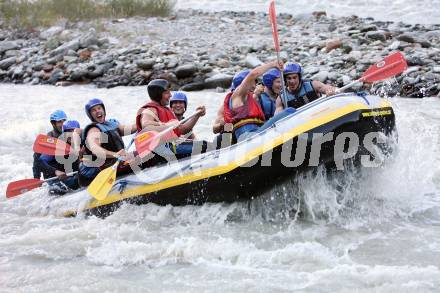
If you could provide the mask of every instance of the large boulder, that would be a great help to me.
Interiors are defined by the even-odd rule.
[[[0,54],[2,54],[7,51],[10,50],[18,49],[20,47],[18,43],[14,41],[2,41],[4,42],[0,42]]]
[[[12,57],[5,59],[1,61],[0,62],[0,69],[5,70],[6,70],[11,66],[16,63],[16,57]]]
[[[213,76],[206,79],[204,81],[205,88],[216,88],[218,87],[227,88],[231,86],[231,84],[233,76],[221,73],[220,73],[213,75]]]
[[[62,69],[58,68],[56,68],[56,69],[52,71],[48,80],[46,81],[51,84],[56,84],[56,82],[64,78],[64,73]]]
[[[202,82],[193,82],[183,85],[180,89],[180,90],[185,91],[196,91],[203,90],[204,88],[204,83]]]
[[[249,68],[254,68],[259,66],[263,64],[261,60],[258,59],[258,57],[252,54],[248,54],[245,59],[244,62],[245,62],[245,66]]]
[[[137,67],[140,69],[144,70],[148,70],[152,69],[156,62],[155,63],[155,59],[151,59],[140,60],[136,62]]]
[[[90,30],[87,34],[81,37],[80,36],[79,42],[80,48],[87,48],[91,46],[95,45],[99,46],[99,41],[94,30]]]
[[[51,57],[59,55],[63,55],[65,54],[70,50],[77,51],[80,47],[80,38],[76,38],[60,46],[53,50],[50,54]]]
[[[186,64],[181,66],[180,66],[175,69],[175,74],[179,79],[193,76],[197,71],[197,67],[193,64]]]
[[[376,31],[378,30],[376,25],[368,25],[364,26],[360,28],[360,32],[365,32]]]
[[[329,72],[327,71],[321,71],[317,73],[318,74],[313,75],[311,79],[314,80],[316,80],[324,83],[328,78]]]
[[[405,33],[400,35],[397,37],[397,40],[402,41],[409,43],[416,43],[416,39],[415,36],[409,33]]]
[[[386,36],[384,32],[382,31],[370,31],[365,34],[366,38],[373,40],[378,40],[384,42],[386,41]]]
[[[339,39],[335,39],[331,40],[327,40],[325,48],[326,52],[329,52],[335,49],[342,47],[343,44],[341,40]]]
[[[46,40],[50,39],[57,35],[59,35],[64,29],[63,27],[59,26],[53,26],[48,29],[41,32],[40,34],[40,38]]]

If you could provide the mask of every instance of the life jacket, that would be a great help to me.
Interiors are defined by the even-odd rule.
[[[263,92],[264,93],[261,93],[259,101],[260,105],[261,108],[264,114],[265,118],[266,121],[273,117],[275,112],[276,106],[275,100],[272,99],[267,93]]]
[[[244,125],[249,124],[255,124],[259,126],[263,124],[265,120],[265,116],[259,104],[255,100],[251,92],[248,93],[247,98],[243,106],[237,107],[239,108],[232,109],[232,101],[231,97],[234,92],[231,92],[226,95],[224,102],[224,119],[225,123],[233,123],[233,131]]]
[[[43,174],[43,176],[48,176],[47,173],[45,166],[43,165],[42,164],[39,159],[41,155],[40,153],[34,153],[33,156],[33,165],[32,170],[33,168],[33,174],[34,178],[38,178],[39,179],[41,175],[42,172]],[[47,135],[48,136],[55,138],[57,138],[62,134],[58,130],[54,128],[54,129],[48,132]]]
[[[55,138],[58,138],[62,133],[55,129],[52,129],[54,130],[48,132],[47,135],[48,136]]]
[[[142,129],[141,121],[143,109],[152,108],[156,110],[158,115],[158,119],[163,123],[166,123],[172,120],[177,120],[177,119],[173,111],[168,107],[162,106],[157,103],[153,102],[149,102],[142,106],[138,111],[136,117],[136,122],[137,130],[139,133]],[[177,136],[181,135],[180,131],[176,128],[175,127],[174,132]]]
[[[311,80],[302,80],[301,82],[301,86],[293,93],[287,90],[286,92],[287,94],[287,103],[288,107],[291,107],[296,109],[306,104],[319,98],[321,96],[319,95],[318,95],[313,87],[312,82]]]
[[[82,134],[82,144],[84,147],[84,152],[83,156],[82,161],[96,161],[97,156],[91,152],[87,145],[86,141],[87,135],[90,129],[94,127],[98,128],[101,132],[107,135],[107,142],[102,142],[101,147],[105,149],[113,152],[117,152],[124,149],[124,143],[118,129],[120,123],[116,121],[109,121],[107,120],[103,123],[98,123],[94,122],[86,126]],[[117,158],[106,158],[104,165],[100,167],[104,168],[111,165],[116,162]]]

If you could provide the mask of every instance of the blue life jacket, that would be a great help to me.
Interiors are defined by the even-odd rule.
[[[293,93],[287,90],[286,89],[287,97],[287,103],[288,107],[291,107],[297,109],[302,106],[306,104],[319,98],[321,96],[320,95],[316,93],[315,89],[313,88],[312,81],[310,80],[302,80],[301,82],[301,86]]]
[[[274,100],[266,93],[264,92],[260,94],[260,98],[259,100],[261,108],[263,111],[265,118],[266,121],[273,117],[275,112],[276,106],[275,100]]]

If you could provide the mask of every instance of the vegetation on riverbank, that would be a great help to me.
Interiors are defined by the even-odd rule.
[[[175,4],[175,0],[0,0],[0,17],[6,25],[21,28],[41,26],[49,26],[59,20],[64,18],[70,21],[89,20],[100,18],[119,18],[137,16],[166,16],[170,14],[173,9]]]

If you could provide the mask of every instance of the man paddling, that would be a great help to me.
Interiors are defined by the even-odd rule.
[[[164,79],[156,79],[149,82],[147,88],[148,94],[151,100],[144,105],[138,110],[136,118],[136,124],[138,132],[151,130],[159,132],[164,130],[174,125],[177,125],[178,121],[173,111],[168,106],[171,98],[171,94],[168,81]],[[174,129],[174,139],[191,132],[200,117],[205,116],[206,110],[204,106],[200,106],[196,108],[196,113],[193,117],[182,123]],[[192,154],[193,144],[192,142],[187,142],[176,145],[172,144],[166,144],[161,146],[160,152],[164,154],[164,156],[169,157],[164,153],[169,153],[170,151],[179,157],[188,156]],[[169,136],[167,140],[172,139]]]
[[[50,114],[50,122],[52,126],[53,129],[47,133],[47,135],[54,138],[58,138],[61,135],[63,123],[67,120],[67,116],[65,112],[62,110],[57,110]],[[39,161],[40,155],[39,153],[34,153],[33,158],[33,168],[32,166],[33,173],[33,177],[37,179],[40,179],[42,172],[44,175],[44,166],[42,166],[40,160]]]
[[[253,134],[260,132],[270,127],[279,120],[289,115],[295,111],[293,108],[288,108],[266,121],[264,113],[254,97],[253,92],[256,86],[256,79],[258,77],[272,68],[278,68],[280,71],[282,67],[282,63],[277,61],[273,61],[255,68],[252,70],[243,71],[237,74],[236,77],[242,76],[242,80],[236,80],[237,84],[234,84],[234,78],[232,91],[225,96],[223,118],[225,125],[230,122],[233,126],[233,134],[237,140],[241,140],[246,139]]]
[[[84,146],[84,154],[79,167],[79,181],[82,186],[88,186],[98,174],[102,170],[114,164],[119,157],[126,161],[131,159],[131,155],[124,150],[124,143],[121,137],[136,132],[136,125],[132,125],[124,126],[114,119],[106,120],[106,110],[103,101],[99,99],[91,99],[85,106],[85,112],[92,122],[84,128],[82,135],[82,142]],[[129,166],[125,165],[125,169],[121,172],[130,172]]]
[[[276,100],[280,93],[282,89],[281,76],[281,71],[277,68],[272,68],[263,74],[262,78],[264,87],[260,92],[255,91],[254,96],[259,103],[262,110],[265,116],[266,121],[273,117],[275,113],[276,107]]]
[[[184,115],[187,109],[188,103],[188,99],[185,93],[178,91],[173,93],[169,103],[170,107],[178,120],[180,121],[184,119]],[[186,138],[194,140],[195,136],[192,130],[189,134],[185,135]]]
[[[61,195],[67,193],[71,189],[75,190],[75,189],[79,188],[78,177],[76,174],[71,176],[66,176],[66,174],[74,171],[78,171],[78,167],[79,161],[77,155],[74,162],[68,160],[69,155],[62,157],[58,157],[46,154],[42,154],[39,158],[43,171],[44,179],[55,177],[58,177],[59,181],[51,181],[49,191],[52,194],[56,194]],[[64,123],[62,127],[62,133],[59,138],[66,141],[69,145],[72,145],[73,132],[80,130],[80,125],[78,121],[74,120],[69,120]],[[70,163],[70,166],[66,166],[65,163]],[[70,170],[66,169],[70,168]]]
[[[337,88],[323,83],[319,81],[303,79],[303,71],[301,66],[296,63],[290,62],[285,64],[284,69],[284,77],[286,82],[287,94],[285,98],[287,102],[287,106],[297,109],[302,106],[321,97],[321,95],[331,96],[336,94]],[[280,112],[284,109],[282,99],[278,96],[276,103],[276,113]]]

